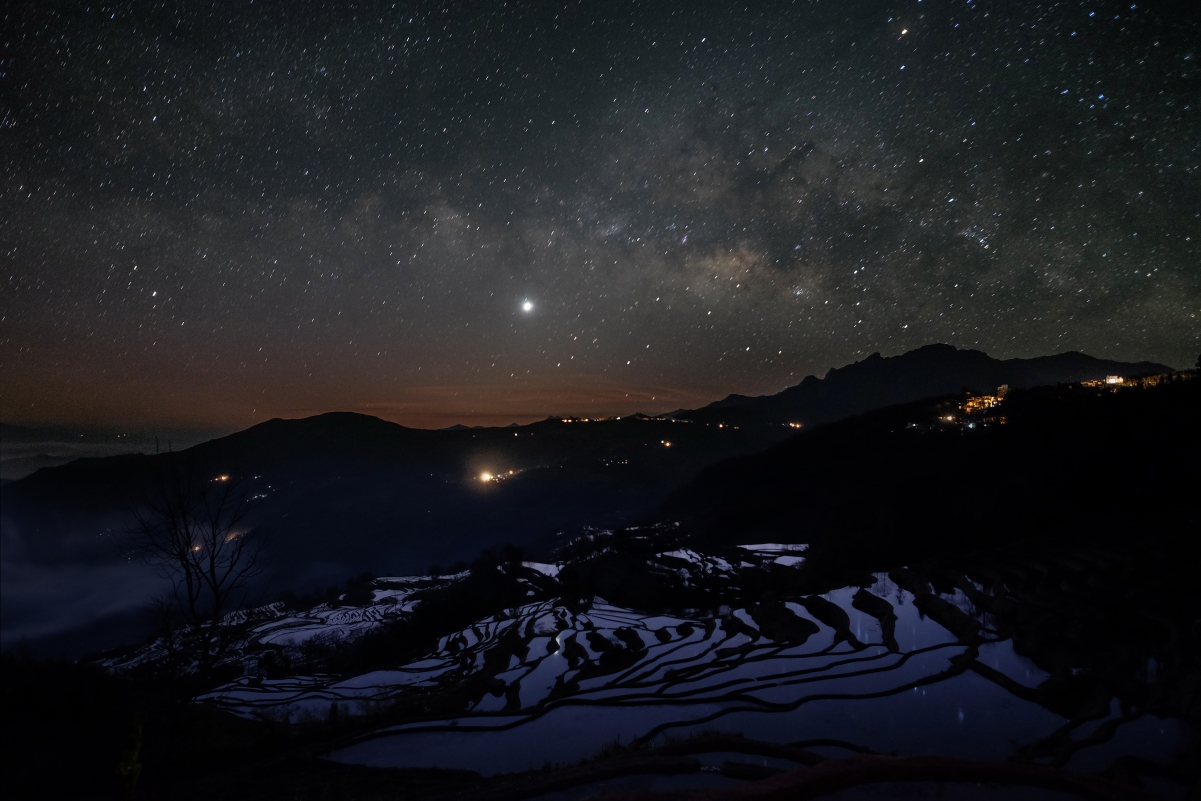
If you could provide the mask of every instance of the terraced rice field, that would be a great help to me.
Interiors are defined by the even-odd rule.
[[[847,753],[832,740],[879,752],[1005,758],[1022,745],[1059,733],[1080,741],[1107,724],[1117,728],[1113,737],[1075,751],[1068,767],[1100,770],[1118,753],[1156,759],[1178,750],[1186,738],[1182,724],[1149,716],[1123,723],[1116,699],[1107,718],[1070,722],[1038,702],[1037,689],[1048,677],[994,630],[990,616],[972,603],[983,591],[976,584],[939,595],[905,571],[877,575],[872,587],[850,587],[785,603],[686,616],[646,615],[596,599],[585,610],[575,612],[553,602],[534,603],[486,618],[443,638],[429,656],[398,668],[354,677],[307,676],[278,680],[243,679],[215,690],[201,699],[240,715],[292,720],[325,716],[334,705],[340,714],[368,713],[402,694],[472,684],[486,688],[456,717],[412,722],[375,730],[330,755],[335,761],[372,766],[466,768],[486,775],[574,762],[614,742],[647,742],[709,730],[733,731],[775,742],[822,740],[831,755]],[[690,577],[731,578],[739,569],[728,560],[687,552],[659,554],[664,565],[679,563]],[[753,558],[802,557],[757,546]],[[274,621],[261,627],[260,639],[281,630]],[[526,566],[552,576],[551,566]]]
[[[247,610],[240,610],[225,617],[223,624],[232,629],[245,630],[225,655],[224,662],[242,662],[247,671],[254,666],[256,653],[272,648],[295,648],[315,638],[331,643],[350,640],[389,621],[398,619],[412,612],[418,602],[412,597],[419,592],[451,583],[462,576],[422,577],[376,578],[371,601],[364,606],[333,606],[324,603],[306,611],[290,611],[280,602]],[[166,660],[169,656],[169,643],[164,636],[129,654],[99,660],[99,664],[112,670],[121,671]],[[299,677],[283,682],[287,686],[319,686],[323,679],[319,677]]]

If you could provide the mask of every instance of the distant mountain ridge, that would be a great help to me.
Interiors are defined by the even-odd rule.
[[[395,574],[473,558],[481,549],[511,543],[549,554],[563,532],[585,527],[614,529],[646,519],[706,469],[733,457],[760,453],[798,433],[780,422],[804,422],[808,428],[885,406],[960,392],[965,387],[984,392],[1006,382],[1016,389],[1033,384],[1069,382],[1118,372],[1128,376],[1169,371],[1162,364],[1109,362],[1078,354],[1004,361],[942,345],[888,358],[875,355],[766,398],[731,397],[705,408],[664,416],[633,415],[584,423],[554,417],[524,426],[503,428],[413,429],[366,415],[338,411],[302,419],[272,419],[230,435],[170,452],[106,456],[96,453],[1,484],[0,523],[5,560],[66,576],[81,565],[97,569],[92,578],[70,575],[73,588],[93,581],[97,598],[128,592],[130,604],[143,602],[142,590],[129,581],[109,585],[105,566],[130,563],[110,534],[123,528],[141,487],[169,462],[184,457],[203,474],[240,476],[257,497],[252,522],[269,536],[273,587],[304,589],[371,570]],[[40,607],[15,602],[16,584],[6,577],[4,632],[19,630],[22,610]],[[83,612],[63,624],[92,626]]]
[[[1172,368],[1152,362],[1124,362],[1100,359],[1076,351],[1028,359],[995,359],[980,350],[960,349],[944,344],[931,344],[894,357],[883,357],[877,352],[858,362],[829,370],[823,378],[808,375],[801,383],[773,395],[753,397],[733,394],[699,409],[673,413],[671,417],[699,422],[756,423],[784,423],[795,422],[810,426],[889,406],[960,392],[991,393],[1004,383],[1015,389],[1092,380],[1115,374],[1129,377],[1170,372]]]

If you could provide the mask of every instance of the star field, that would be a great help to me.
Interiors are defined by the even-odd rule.
[[[550,414],[630,413],[701,404],[731,392],[769,393],[878,350],[890,355],[937,341],[1008,357],[1070,351],[1191,366],[1201,345],[1201,22],[1187,4],[817,0],[755,7],[717,3],[211,3],[19,3],[4,13],[0,86],[0,258],[0,413],[5,421],[240,426],[270,417],[348,408],[419,426],[535,419]]]

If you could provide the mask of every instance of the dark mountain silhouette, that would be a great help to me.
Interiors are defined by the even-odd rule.
[[[124,431],[86,426],[68,427],[29,427],[0,423],[0,481],[16,480],[31,474],[41,468],[59,466],[81,458],[103,457],[142,452],[155,452],[156,433],[143,431]],[[158,431],[160,448],[166,449],[171,441],[179,449],[209,440],[226,432],[186,430]]]
[[[146,602],[146,584],[112,579],[114,565],[129,565],[119,542],[148,483],[173,460],[189,465],[201,476],[231,475],[257,498],[247,522],[266,538],[268,573],[254,592],[307,591],[336,584],[365,571],[381,574],[420,574],[432,565],[446,566],[475,557],[482,549],[506,543],[555,542],[557,532],[578,529],[582,523],[617,528],[653,512],[669,491],[709,464],[735,454],[760,450],[787,435],[787,430],[760,427],[737,430],[641,418],[582,423],[549,420],[522,427],[436,431],[411,429],[365,415],[335,413],[297,420],[275,420],[175,453],[80,459],[0,486],[4,561],[23,565],[24,575],[71,577],[72,586],[126,610]],[[62,628],[112,629],[114,645],[128,630],[128,620],[113,611],[102,627],[73,607]],[[44,614],[39,606],[9,602],[17,588],[6,585],[4,629],[11,631]],[[505,477],[501,482],[480,480],[484,472]]]
[[[667,493],[704,466],[734,454],[759,450],[782,438],[786,432],[767,429],[730,430],[637,417],[588,423],[549,420],[517,428],[465,429],[436,431],[412,429],[361,414],[333,413],[297,420],[275,419],[175,454],[139,454],[79,460],[34,474],[3,486],[6,551],[44,563],[113,559],[119,556],[109,537],[96,534],[116,530],[148,480],[172,460],[185,460],[204,475],[228,474],[242,480],[259,499],[252,521],[270,530],[272,564],[292,578],[322,564],[340,578],[365,570],[421,571],[432,562],[446,563],[473,557],[481,548],[505,542],[526,543],[578,524],[621,525],[653,511]],[[483,472],[505,477],[499,482],[480,481]]]
[[[730,457],[759,452],[796,434],[784,424],[804,409],[806,424],[834,419],[887,403],[964,387],[991,389],[998,382],[1062,381],[1111,373],[1163,372],[1158,365],[1105,362],[1075,353],[1022,362],[993,360],[981,353],[934,346],[888,360],[875,356],[768,398],[732,399],[667,420],[640,415],[588,423],[552,418],[526,426],[482,429],[461,427],[438,431],[412,429],[364,415],[338,412],[297,420],[276,419],[178,452],[86,458],[43,470],[1,486],[4,560],[49,567],[124,562],[114,536],[124,529],[146,483],[172,459],[189,461],[203,475],[228,474],[242,480],[257,499],[250,522],[267,534],[274,589],[308,589],[364,572],[409,573],[474,557],[483,548],[513,542],[545,557],[562,539],[558,534],[585,526],[620,527],[652,515],[666,498],[705,468]],[[483,472],[504,478],[498,482],[480,480]]]
[[[848,584],[873,585],[873,573],[907,565],[921,571],[934,564],[1007,549],[1010,554],[1073,553],[1086,565],[1089,553],[1107,549],[1126,565],[1177,587],[1188,587],[1201,555],[1201,508],[1192,500],[1201,481],[1201,461],[1190,457],[1201,448],[1201,375],[1193,374],[1145,388],[1104,389],[1070,385],[1017,390],[988,412],[965,416],[959,408],[963,394],[891,407],[808,430],[760,453],[735,457],[703,470],[696,479],[673,493],[658,513],[637,528],[578,539],[561,550],[572,563],[559,576],[575,597],[601,596],[613,603],[640,609],[705,608],[717,591],[728,605],[774,602],[790,594],[822,593]],[[686,549],[739,562],[749,543],[806,544],[804,566],[743,572],[736,590],[719,578],[706,587],[702,570],[681,585],[647,557]],[[1187,602],[1174,610],[1191,624],[1196,616]]]
[[[1127,363],[1100,359],[1076,352],[1026,359],[997,360],[978,350],[960,350],[946,344],[933,344],[893,357],[883,357],[878,353],[841,368],[830,369],[822,380],[810,375],[799,384],[774,395],[751,397],[734,394],[700,409],[675,413],[676,418],[700,422],[755,423],[800,423],[809,426],[884,407],[964,391],[991,393],[1004,383],[1015,389],[1099,379],[1107,375],[1138,376],[1170,372],[1170,367],[1150,362]]]
[[[665,420],[639,415],[597,422],[564,422],[556,417],[523,427],[416,430],[358,413],[332,413],[296,420],[277,419],[171,454],[87,458],[37,472],[3,487],[6,547],[23,558],[60,562],[113,557],[112,544],[96,530],[116,530],[145,482],[170,459],[188,459],[203,471],[240,477],[261,498],[254,522],[270,529],[278,551],[273,560],[295,576],[318,562],[337,572],[389,569],[419,570],[430,562],[470,558],[481,548],[505,542],[532,543],[578,525],[618,526],[651,513],[666,497],[704,467],[733,456],[759,451],[793,434],[781,421],[825,422],[883,406],[963,389],[990,390],[1004,382],[1015,388],[1104,376],[1167,372],[1162,365],[1105,361],[1076,353],[1026,360],[995,360],[980,352],[934,344],[896,357],[872,356],[769,397],[733,397]],[[505,476],[500,484],[479,481],[484,471]],[[743,424],[718,428],[717,422]]]
[[[662,509],[662,519],[684,521],[684,538],[699,548],[742,542],[802,542],[810,544],[809,556],[826,571],[845,564],[863,568],[941,553],[973,551],[1017,540],[1112,544],[1183,548],[1196,555],[1199,511],[1192,498],[1201,479],[1201,462],[1190,456],[1201,448],[1201,377],[1145,388],[1105,389],[1070,385],[1012,391],[1000,406],[982,415],[965,416],[958,407],[963,395],[891,407],[809,430],[761,453],[736,457],[702,471],[696,480],[672,494]]]

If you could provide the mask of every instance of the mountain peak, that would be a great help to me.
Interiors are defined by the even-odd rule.
[[[734,394],[703,408],[677,416],[698,421],[739,421],[772,424],[798,422],[807,425],[827,422],[885,406],[967,391],[991,392],[1004,383],[1015,389],[1101,378],[1109,374],[1144,375],[1171,371],[1168,366],[1147,362],[1130,363],[1099,359],[1076,351],[1029,359],[995,359],[979,349],[960,349],[945,343],[933,343],[887,358],[877,351],[858,361],[828,371],[824,377],[807,376],[801,382],[774,395],[752,397]]]

